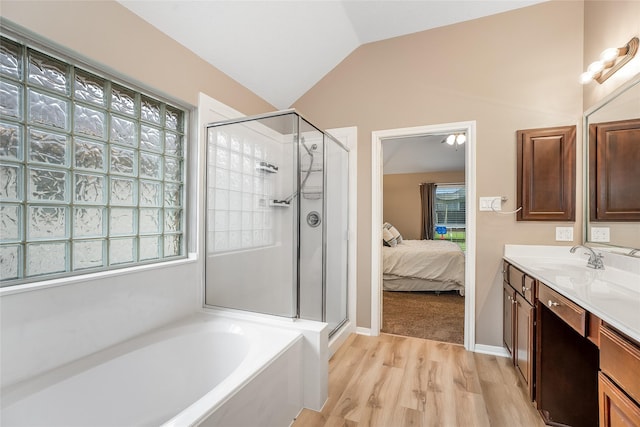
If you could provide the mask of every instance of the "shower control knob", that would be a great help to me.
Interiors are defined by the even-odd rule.
[[[321,217],[319,213],[316,211],[311,211],[307,216],[307,223],[309,226],[314,228],[320,225],[321,221]]]

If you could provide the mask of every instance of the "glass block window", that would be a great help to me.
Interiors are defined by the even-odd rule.
[[[156,262],[184,255],[184,127],[186,111],[20,43],[2,36],[0,46],[0,277],[2,286],[141,263]]]

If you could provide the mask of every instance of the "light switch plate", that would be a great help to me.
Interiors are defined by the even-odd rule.
[[[591,241],[594,242],[604,242],[602,243],[610,242],[610,228],[608,227],[591,227]]]
[[[497,211],[501,211],[501,196],[495,196],[491,197],[479,197],[479,211],[490,211],[494,210]]]
[[[556,227],[556,241],[573,241],[573,227]]]

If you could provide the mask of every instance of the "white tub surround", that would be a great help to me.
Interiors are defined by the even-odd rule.
[[[579,247],[572,255],[569,246],[505,245],[504,258],[520,269],[543,282],[552,289],[563,295],[617,329],[635,340],[640,341],[640,258],[636,258],[603,251],[593,248],[598,253],[603,253],[605,269],[599,270],[587,267],[588,250]]]
[[[281,328],[205,313],[197,313],[173,324],[135,338],[3,389],[1,424],[5,426],[112,426],[116,425],[145,426],[157,425],[176,426],[199,425],[289,425],[303,406],[305,368],[305,343],[302,333],[292,328]]]

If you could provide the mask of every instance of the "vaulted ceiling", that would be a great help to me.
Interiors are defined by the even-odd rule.
[[[282,109],[288,108],[353,51],[364,44],[503,12],[538,3],[542,0],[391,0],[382,1],[366,0],[290,0],[286,1],[264,0],[251,1],[241,0],[165,0],[161,1],[117,0],[124,6],[277,108]]]

